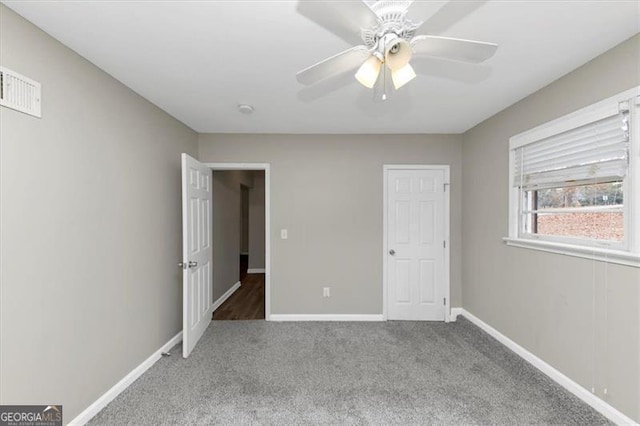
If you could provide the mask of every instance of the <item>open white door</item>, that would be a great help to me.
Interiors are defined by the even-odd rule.
[[[182,154],[182,201],[183,239],[183,260],[180,264],[183,269],[183,357],[187,358],[211,322],[213,308],[212,299],[212,248],[211,243],[212,205],[212,170],[186,154]]]

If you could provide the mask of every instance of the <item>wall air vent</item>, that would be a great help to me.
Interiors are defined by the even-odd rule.
[[[41,117],[41,84],[4,67],[0,67],[0,106],[4,106],[36,117]]]

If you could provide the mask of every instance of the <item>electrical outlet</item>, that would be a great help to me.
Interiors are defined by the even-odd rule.
[[[324,287],[323,290],[323,297],[330,297],[330,287]]]

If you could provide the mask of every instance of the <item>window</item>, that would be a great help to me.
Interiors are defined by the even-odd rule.
[[[638,87],[516,136],[510,138],[510,235],[505,239],[507,244],[593,258],[603,258],[640,267],[640,99]]]
[[[576,186],[561,186],[545,189],[524,191],[524,207],[523,211],[524,233],[530,235],[556,236],[615,243],[622,243],[624,239],[624,203],[622,186],[623,180],[617,180],[607,183],[593,183]]]

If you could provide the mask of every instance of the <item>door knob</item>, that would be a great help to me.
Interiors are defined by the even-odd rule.
[[[199,264],[195,261],[189,261],[188,263],[188,267],[191,268],[197,267],[198,265]]]
[[[178,265],[181,269],[186,269],[186,264],[183,262],[178,262],[177,266]]]
[[[391,249],[389,250],[389,254],[393,256],[394,254],[395,256],[395,250]]]

